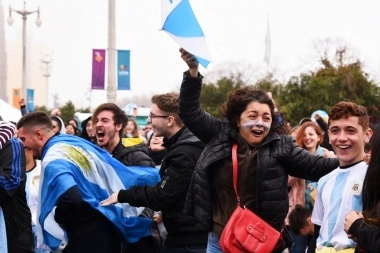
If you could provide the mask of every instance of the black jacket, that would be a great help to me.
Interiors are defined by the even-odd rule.
[[[127,202],[133,206],[145,206],[157,211],[161,210],[164,224],[168,233],[165,243],[168,246],[180,246],[200,244],[207,245],[207,232],[195,217],[183,214],[186,193],[197,161],[203,149],[204,145],[201,141],[192,134],[188,129],[184,127],[168,140],[164,140],[164,145],[167,149],[167,154],[163,161],[160,171],[161,180],[157,185],[151,186],[138,186],[132,187],[128,190],[121,190],[119,193],[119,202]]]
[[[360,253],[375,253],[380,252],[380,230],[379,228],[375,226],[365,222],[364,219],[357,219],[357,220],[353,222],[353,223],[349,229],[348,234],[350,234],[356,238],[357,238],[358,245],[357,246],[355,252]]]
[[[33,252],[34,242],[31,225],[31,214],[26,199],[25,185],[26,181],[25,166],[25,155],[22,144],[16,139],[12,139],[5,143],[5,144],[0,151],[0,205],[2,209],[4,217],[7,236],[8,252],[11,253],[16,253]]]
[[[127,166],[138,166],[155,167],[155,164],[148,154],[148,150],[147,146],[143,143],[136,145],[128,147],[124,146],[120,140],[120,142],[115,148],[112,153],[112,156],[117,160]]]
[[[313,155],[298,146],[292,137],[270,133],[259,147],[257,159],[256,208],[255,213],[279,231],[282,227],[288,211],[288,196],[287,183],[288,175],[315,181],[339,166],[338,159],[326,159],[320,156]],[[195,215],[206,228],[211,231],[212,219],[211,186],[208,169],[212,163],[224,159],[231,159],[232,144],[237,141],[237,130],[230,127],[225,123],[211,116],[200,108],[200,94],[202,82],[202,77],[188,77],[185,71],[179,99],[179,115],[185,124],[206,146],[198,161],[188,193],[185,209],[187,213]]]

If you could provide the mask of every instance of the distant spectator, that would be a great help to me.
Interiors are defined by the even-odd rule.
[[[68,124],[72,124],[71,125],[75,126],[76,131],[75,135],[80,136],[81,134],[81,132],[78,127],[78,122],[73,118],[69,120],[68,123]]]
[[[96,142],[95,129],[93,129],[92,118],[92,116],[90,116],[82,122],[81,127],[82,125],[82,132],[80,136],[85,139],[95,144],[96,144]]]
[[[128,119],[128,121],[126,127],[124,128],[122,141],[124,146],[128,147],[131,146],[140,144],[144,142],[144,138],[141,136],[140,136],[138,128],[136,121],[132,119]]]
[[[164,140],[163,142],[163,137],[156,137],[152,134],[149,139],[147,143],[147,144],[149,148],[149,155],[153,160],[157,168],[160,168],[163,160],[167,153],[167,151],[165,147],[163,146]]]
[[[153,130],[152,126],[150,122],[149,122],[145,125],[144,130],[144,136],[143,136],[146,140],[147,144],[149,140],[150,139],[153,132]]]
[[[53,131],[56,133],[60,132],[58,133],[64,134],[66,133],[65,128],[65,126],[62,119],[58,116],[50,116],[50,118],[52,121],[53,127]]]
[[[330,144],[328,133],[328,125],[320,115],[316,113],[314,117],[316,121],[316,122],[323,132],[323,142],[319,145],[322,147],[327,149],[331,151],[332,150],[332,146]]]
[[[65,128],[66,132],[66,134],[75,135],[76,135],[77,130],[75,126],[72,124],[67,124]]]

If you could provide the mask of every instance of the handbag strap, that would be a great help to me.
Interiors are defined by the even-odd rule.
[[[237,188],[238,172],[237,152],[237,144],[235,143],[232,148],[232,153],[233,171],[233,184],[236,195],[237,200],[237,204],[239,207],[240,203],[240,198],[238,194]]]

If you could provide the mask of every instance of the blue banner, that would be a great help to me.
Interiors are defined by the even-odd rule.
[[[117,51],[118,55],[117,64],[118,90],[130,90],[130,51],[128,50],[119,50]]]
[[[34,89],[27,89],[27,99],[26,106],[29,112],[33,112],[35,110],[34,101]]]

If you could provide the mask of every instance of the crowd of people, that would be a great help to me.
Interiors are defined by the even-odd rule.
[[[185,72],[179,93],[156,94],[152,98],[148,121],[141,132],[133,118],[128,118],[125,112],[113,103],[100,104],[89,117],[82,122],[80,128],[75,118],[63,123],[59,109],[52,110],[50,115],[40,112],[27,112],[24,103],[20,103],[23,116],[15,125],[8,122],[0,122],[0,253],[44,252],[148,252],[174,253],[179,252],[223,252],[221,244],[226,226],[238,205],[253,212],[281,235],[272,252],[380,252],[380,191],[377,152],[380,152],[380,128],[369,122],[369,115],[363,106],[347,101],[339,101],[329,109],[327,122],[317,113],[314,118],[303,118],[297,126],[291,127],[279,111],[269,91],[264,91],[247,86],[231,91],[222,107],[222,119],[215,118],[201,108],[200,99],[203,78],[193,55],[180,48],[181,57],[189,69]],[[237,193],[234,189],[232,151],[237,144]],[[239,252],[253,252],[244,247],[253,248],[242,244]],[[291,238],[286,239],[285,231],[290,231]],[[236,253],[235,248],[227,251]]]

